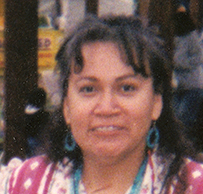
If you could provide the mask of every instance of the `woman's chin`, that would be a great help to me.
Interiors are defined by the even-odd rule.
[[[85,158],[90,158],[92,161],[93,159],[97,160],[102,163],[105,164],[105,163],[109,164],[114,163],[118,161],[120,162],[122,159],[126,159],[135,153],[136,151],[132,149],[127,149],[120,145],[119,146],[111,145],[106,146],[98,147],[97,148],[97,149],[92,150],[91,153],[87,154],[89,153],[84,154]]]

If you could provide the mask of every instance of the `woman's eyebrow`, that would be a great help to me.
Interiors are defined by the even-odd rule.
[[[79,78],[76,80],[76,83],[83,81],[87,81],[96,82],[97,80],[95,77],[91,76],[83,76]]]
[[[117,78],[116,77],[116,81],[121,81],[126,79],[135,78],[133,79],[137,78],[137,75],[135,74],[129,74],[121,76]]]
[[[95,82],[99,80],[93,76],[83,76],[81,77],[76,80],[76,83],[78,83],[82,81],[86,81]],[[115,81],[123,81],[123,80],[132,78],[135,79],[137,78],[137,75],[135,74],[128,74],[126,75],[122,75],[116,78]]]

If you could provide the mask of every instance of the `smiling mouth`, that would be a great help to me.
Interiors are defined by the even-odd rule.
[[[117,126],[105,126],[103,127],[99,127],[93,128],[92,132],[93,131],[105,132],[109,132],[118,130],[122,130],[122,128]]]

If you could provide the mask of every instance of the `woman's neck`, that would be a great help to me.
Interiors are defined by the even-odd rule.
[[[84,166],[82,174],[82,181],[85,187],[87,193],[89,194],[98,193],[96,194],[104,193],[106,194],[111,193],[124,194],[133,183],[134,180],[138,172],[142,162],[143,161],[145,156],[145,152],[142,151],[140,152],[127,157],[120,158],[120,159],[115,161],[115,160],[110,161],[101,163],[100,159],[96,160],[92,159],[84,158]]]

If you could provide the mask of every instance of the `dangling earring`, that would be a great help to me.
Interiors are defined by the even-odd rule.
[[[64,146],[66,150],[70,152],[74,150],[76,146],[76,143],[73,136],[71,132],[69,132],[66,137],[65,140],[65,146]]]
[[[156,122],[154,122],[152,127],[149,131],[147,137],[147,146],[152,149],[154,148],[157,143],[158,145],[159,139],[159,131],[156,126]]]

